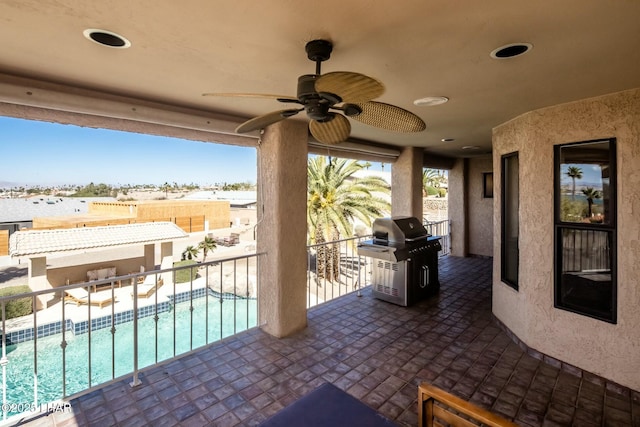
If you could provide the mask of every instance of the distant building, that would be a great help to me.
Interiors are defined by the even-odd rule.
[[[230,205],[229,201],[176,199],[176,200],[125,201],[94,201],[89,204],[88,212],[84,214],[33,218],[33,229],[68,228],[89,227],[154,222],[172,222],[187,232],[194,232],[229,227],[230,221]]]
[[[227,191],[215,190],[213,191],[202,191],[190,194],[184,199],[193,200],[213,200],[228,201],[231,208],[251,208],[255,209],[257,204],[257,191]]]

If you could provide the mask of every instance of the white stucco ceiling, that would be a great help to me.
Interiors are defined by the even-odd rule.
[[[457,157],[485,153],[491,150],[491,128],[527,111],[640,86],[640,1],[632,0],[448,0],[326,0],[317,2],[285,0],[184,1],[128,0],[81,1],[0,0],[0,40],[4,40],[0,60],[0,72],[179,106],[249,118],[287,107],[273,100],[202,97],[202,92],[251,92],[295,95],[298,75],[314,73],[315,64],[307,59],[304,47],[309,40],[323,37],[335,43],[331,59],[323,64],[323,71],[356,71],[383,81],[386,91],[377,101],[398,105],[415,113],[427,123],[427,130],[413,134],[396,134],[352,121],[352,137],[391,145],[424,147],[428,152]],[[127,37],[133,45],[127,49],[111,49],[89,41],[82,34],[86,28],[106,29]],[[533,50],[520,57],[504,60],[491,59],[489,53],[497,47],[514,42],[533,43]],[[413,100],[427,96],[447,96],[451,101],[438,107],[414,107]],[[479,146],[480,150],[462,150],[462,146]],[[442,142],[442,138],[455,138],[455,142]],[[291,120],[305,120],[301,113]]]

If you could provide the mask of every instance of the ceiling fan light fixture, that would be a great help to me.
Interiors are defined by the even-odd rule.
[[[413,101],[414,105],[419,106],[435,106],[443,104],[447,102],[448,102],[449,98],[448,97],[440,96],[430,96],[418,99],[417,99]]]
[[[94,29],[90,28],[83,31],[83,35],[89,40],[96,43],[107,47],[124,49],[131,47],[131,42],[124,37],[116,33],[106,30],[98,29]]]
[[[527,52],[531,50],[534,46],[530,43],[512,43],[497,48],[490,53],[490,57],[497,59],[507,59],[522,55]]]

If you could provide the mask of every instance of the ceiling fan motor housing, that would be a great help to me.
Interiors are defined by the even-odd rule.
[[[340,98],[332,94],[321,94],[316,91],[315,86],[315,81],[320,76],[309,74],[298,77],[298,82],[297,95],[298,99],[303,106],[307,114],[311,119],[323,122],[329,121],[333,118],[333,114],[328,111],[335,103],[340,102]]]

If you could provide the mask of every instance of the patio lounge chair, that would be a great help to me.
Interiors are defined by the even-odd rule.
[[[137,285],[138,292],[137,296],[140,298],[147,298],[153,295],[156,291],[158,289],[163,285],[163,278],[158,278],[156,284],[156,277],[153,273],[149,275],[147,275],[142,283]],[[133,298],[133,291],[132,294]]]
[[[91,297],[89,300],[89,294],[86,289],[82,288],[73,288],[75,289],[66,290],[65,292],[66,294],[64,298],[65,302],[69,301],[74,303],[78,306],[82,304],[88,304],[102,308],[107,305],[112,304],[114,299],[112,296],[110,291],[104,292],[99,292],[91,293]]]

